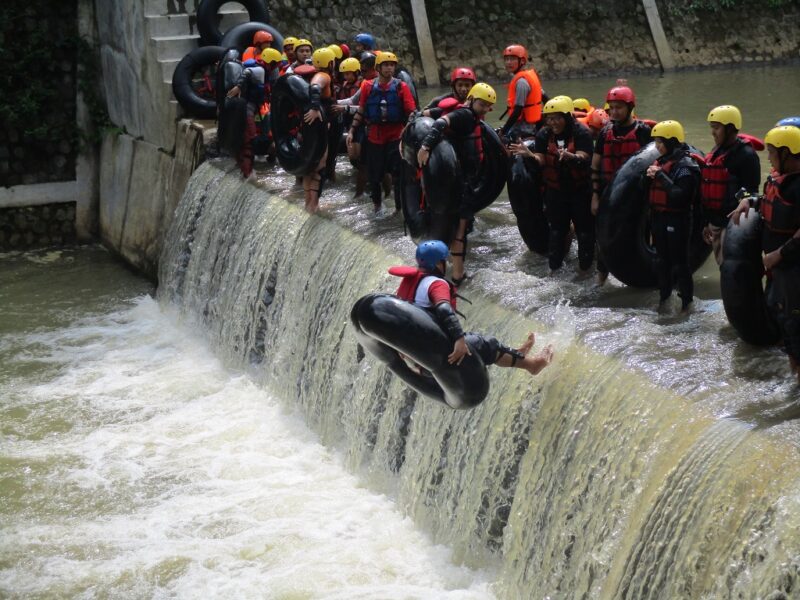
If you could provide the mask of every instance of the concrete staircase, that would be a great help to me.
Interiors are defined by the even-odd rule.
[[[199,35],[196,24],[196,8],[199,0],[145,0],[146,33],[155,49],[155,54],[162,73],[165,91],[165,97],[170,99],[170,111],[178,115],[179,108],[172,94],[171,83],[175,67],[186,54],[199,46]],[[225,32],[235,25],[249,21],[249,16],[243,6],[235,2],[229,2],[222,6],[220,13],[220,29]]]

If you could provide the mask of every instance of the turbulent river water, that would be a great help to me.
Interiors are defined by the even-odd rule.
[[[556,345],[557,361],[537,379],[494,369],[491,397],[474,412],[454,412],[412,394],[357,349],[346,321],[350,305],[364,292],[396,286],[384,267],[414,254],[397,217],[373,220],[366,200],[353,201],[349,165],[323,196],[321,217],[310,219],[298,209],[303,194],[285,174],[262,169],[256,186],[243,184],[229,161],[213,160],[192,177],[164,246],[157,292],[97,247],[0,255],[0,573],[1,596],[360,598],[645,598],[792,597],[800,593],[800,467],[800,394],[779,351],[742,345],[724,319],[715,267],[708,263],[697,275],[697,307],[688,317],[655,313],[656,292],[627,289],[613,280],[602,289],[576,277],[574,251],[562,274],[549,277],[546,261],[523,250],[505,197],[480,215],[470,241],[467,326],[518,343],[531,328]],[[800,113],[784,92],[800,87],[797,67],[633,77],[643,116],[683,120],[690,141],[708,150],[705,113],[722,100],[740,104],[748,133],[761,135],[781,116]],[[545,82],[547,91],[600,100],[609,80]]]

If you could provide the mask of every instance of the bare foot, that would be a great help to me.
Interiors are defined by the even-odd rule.
[[[515,349],[524,356],[528,354],[535,343],[535,335],[533,332],[529,332],[526,340],[519,348]]]
[[[554,353],[552,345],[548,345],[532,357],[525,357],[523,367],[533,375],[536,375],[551,363],[553,358]]]

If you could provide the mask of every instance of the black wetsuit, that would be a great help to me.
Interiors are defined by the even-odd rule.
[[[662,166],[669,161],[675,161],[668,175],[662,170],[655,176],[665,192],[668,199],[669,211],[653,210],[651,199],[651,229],[655,248],[657,253],[656,268],[661,301],[666,300],[672,294],[673,282],[677,281],[677,285],[684,309],[693,301],[693,281],[688,254],[691,225],[692,205],[699,191],[700,177],[699,167],[688,155],[688,147],[682,145],[671,154],[657,158],[656,163]],[[651,187],[654,181],[644,175],[643,180],[645,186]]]
[[[767,294],[767,303],[778,323],[781,333],[785,350],[795,361],[800,361],[800,240],[787,233],[778,233],[770,231],[765,225],[762,236],[762,246],[765,253],[780,249],[781,261],[772,270],[772,277]],[[786,177],[780,186],[781,195],[785,201],[794,204],[791,219],[795,223],[794,227],[800,227],[800,172]]]
[[[584,270],[589,269],[594,258],[595,240],[594,219],[591,213],[591,181],[589,177],[593,142],[589,128],[573,120],[561,134],[553,136],[556,143],[563,142],[566,147],[571,141],[574,145],[573,152],[584,151],[590,158],[558,163],[558,182],[548,182],[546,177],[545,205],[546,213],[550,228],[549,251],[549,267],[554,270],[561,266],[566,253],[565,240],[571,221],[574,225],[578,240],[579,254],[579,269]],[[551,135],[551,127],[544,127],[537,133],[534,143],[534,152],[547,156]]]

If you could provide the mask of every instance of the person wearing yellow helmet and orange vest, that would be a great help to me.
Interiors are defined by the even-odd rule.
[[[312,54],[312,65],[318,71],[311,77],[309,88],[310,108],[302,118],[308,125],[317,120],[327,120],[325,113],[335,101],[333,85],[333,76],[335,60],[335,56],[330,48],[320,48]],[[314,213],[318,210],[319,202],[323,182],[322,178],[327,158],[327,152],[336,152],[336,148],[329,148],[320,161],[316,169],[302,178],[305,200],[305,209],[310,213]]]
[[[594,259],[595,241],[595,225],[590,209],[591,193],[590,166],[593,147],[592,137],[587,127],[574,118],[572,100],[566,96],[557,96],[546,103],[543,110],[546,125],[536,135],[532,152],[525,143],[512,145],[511,150],[516,154],[532,156],[541,166],[545,189],[545,202],[547,219],[550,226],[549,249],[549,264],[551,271],[555,271],[562,266],[566,251],[565,242],[570,229],[570,221],[574,224],[578,242],[579,271],[588,272]]]
[[[459,219],[454,231],[450,249],[453,260],[452,281],[458,287],[466,278],[464,265],[467,247],[467,234],[476,210],[474,191],[484,158],[481,123],[496,102],[497,98],[495,90],[486,83],[477,83],[469,90],[465,103],[458,108],[437,119],[424,139],[417,157],[421,168],[428,162],[430,153],[445,135],[455,149],[463,176],[459,207]]]
[[[502,138],[516,137],[523,138],[530,138],[534,136],[536,127],[541,119],[543,100],[543,90],[538,75],[532,67],[528,68],[528,51],[521,45],[513,44],[505,48],[503,55],[505,70],[514,76],[508,85],[507,109],[501,118],[507,114],[508,117],[500,133]]]
[[[791,368],[800,383],[800,128],[790,125],[784,125],[770,129],[765,138],[769,161],[773,170],[764,186],[763,196],[744,198],[730,215],[737,226],[741,213],[747,214],[750,208],[756,207],[763,221],[762,236],[763,264],[771,278],[767,292],[767,305],[777,322],[781,334],[784,350],[788,354]]]
[[[378,78],[364,82],[360,90],[359,106],[348,136],[348,145],[352,144],[360,127],[366,124],[369,149],[366,156],[371,196],[376,214],[382,214],[382,181],[386,173],[390,173],[395,189],[395,208],[400,210],[400,196],[397,190],[399,183],[401,160],[399,148],[401,136],[408,117],[416,108],[416,104],[409,88],[404,82],[394,77],[395,69],[398,63],[397,56],[393,52],[382,51],[377,58]]]
[[[660,293],[660,305],[664,304],[672,294],[673,285],[676,281],[682,303],[682,311],[687,311],[693,301],[693,281],[688,252],[691,227],[692,206],[699,193],[700,169],[690,154],[689,148],[685,143],[683,125],[673,120],[658,122],[651,132],[660,155],[653,164],[648,167],[644,179],[645,185],[648,189],[648,199],[651,212],[651,231],[657,255],[656,268]]]
[[[650,126],[635,118],[636,97],[632,89],[625,85],[619,85],[609,90],[606,97],[607,109],[610,121],[596,139],[591,169],[593,190],[591,207],[592,213],[596,216],[599,209],[601,199],[606,188],[613,180],[617,172],[626,161],[642,147],[651,141]],[[598,285],[604,284],[609,274],[601,256],[597,256]]]
[[[707,222],[704,232],[704,239],[712,246],[715,259],[718,265],[722,264],[723,257],[722,252],[725,231],[728,221],[727,215],[738,205],[737,192],[743,188],[749,193],[756,194],[759,190],[761,171],[760,160],[750,141],[738,136],[742,126],[742,115],[737,107],[730,105],[722,105],[711,110],[707,118],[715,146],[705,159],[705,163],[702,167],[701,197],[704,216]]]

